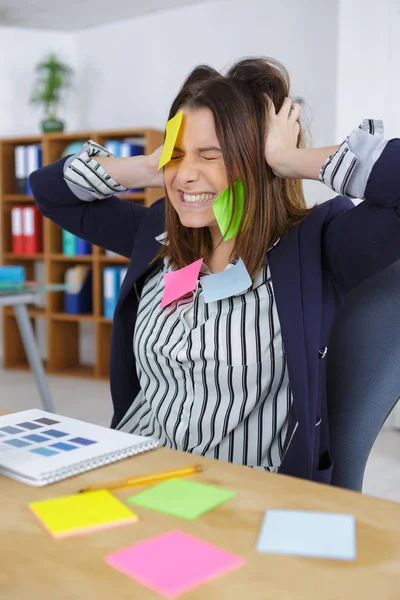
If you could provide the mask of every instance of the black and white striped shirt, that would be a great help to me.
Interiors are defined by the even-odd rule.
[[[160,306],[164,289],[163,270],[158,270],[149,276],[142,291],[135,327],[133,347],[141,390],[118,427],[124,431],[158,438],[161,445],[236,463],[277,470],[281,462],[292,396],[269,268],[266,262],[256,277],[250,289],[239,295],[205,304],[200,282],[196,291],[164,308]],[[170,270],[165,260],[164,272]],[[202,267],[203,274],[207,273],[207,267]]]
[[[140,299],[133,341],[133,346],[141,390],[118,427],[123,430],[156,437],[166,446],[251,466],[277,471],[283,457],[283,446],[292,399],[285,354],[267,259],[251,287],[245,293],[205,304],[200,283],[194,293],[164,308],[160,307],[164,287],[163,270],[152,272],[147,279]],[[363,199],[369,175],[387,143],[383,138],[383,124],[379,120],[365,119],[326,161],[320,171],[320,180],[337,192],[352,198]],[[101,146],[89,141],[82,152],[69,158],[64,165],[64,180],[77,197],[85,201],[94,201],[125,190],[96,161],[95,156],[110,154]],[[168,261],[164,261],[164,272],[169,271]]]

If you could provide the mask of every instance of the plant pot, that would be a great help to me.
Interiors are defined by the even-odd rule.
[[[42,120],[40,124],[43,133],[47,133],[62,132],[64,131],[65,123],[62,121],[57,119],[49,118],[48,119]]]

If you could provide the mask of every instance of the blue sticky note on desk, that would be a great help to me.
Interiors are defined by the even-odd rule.
[[[241,258],[237,263],[224,271],[214,274],[201,277],[200,281],[202,288],[205,303],[209,303],[236,295],[245,292],[252,284],[252,280]]]
[[[332,513],[305,511],[277,510],[268,510],[265,514],[257,544],[258,552],[344,560],[355,560],[357,554],[356,547],[356,529],[354,516],[349,515]]]

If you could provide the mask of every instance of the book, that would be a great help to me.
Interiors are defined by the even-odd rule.
[[[33,254],[42,252],[43,248],[42,221],[42,216],[38,207],[24,207],[22,210],[22,224],[23,246],[24,254]]]
[[[106,267],[103,272],[103,313],[104,317],[111,319],[113,318],[115,309],[117,303],[120,285],[119,269],[115,267]]]
[[[77,253],[77,240],[76,236],[72,233],[66,230],[62,230],[62,250],[64,255],[69,256],[75,256]]]
[[[37,409],[30,409],[0,417],[0,474],[33,486],[44,486],[79,474],[156,448],[158,443],[155,439],[126,433]]]
[[[15,189],[17,194],[25,194],[26,190],[27,172],[27,159],[26,146],[22,145],[15,146]]]
[[[18,255],[23,254],[24,250],[23,237],[23,230],[22,215],[23,207],[13,207],[11,210],[11,223],[12,245],[12,253]]]
[[[26,159],[27,163],[26,184],[26,194],[32,195],[32,191],[29,182],[29,178],[30,174],[38,169],[42,166],[42,150],[40,145],[34,144],[26,147]]]

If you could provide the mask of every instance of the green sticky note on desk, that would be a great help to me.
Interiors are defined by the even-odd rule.
[[[213,210],[220,230],[225,240],[228,240],[237,235],[240,225],[244,208],[244,186],[242,180],[237,180],[234,184],[236,195],[236,208],[234,216],[233,213],[233,196],[231,187],[229,187],[217,197],[213,204]]]
[[[217,487],[188,480],[178,479],[171,479],[154,486],[129,498],[127,502],[136,506],[140,506],[189,520],[195,519],[237,495],[235,492],[223,489]]]

